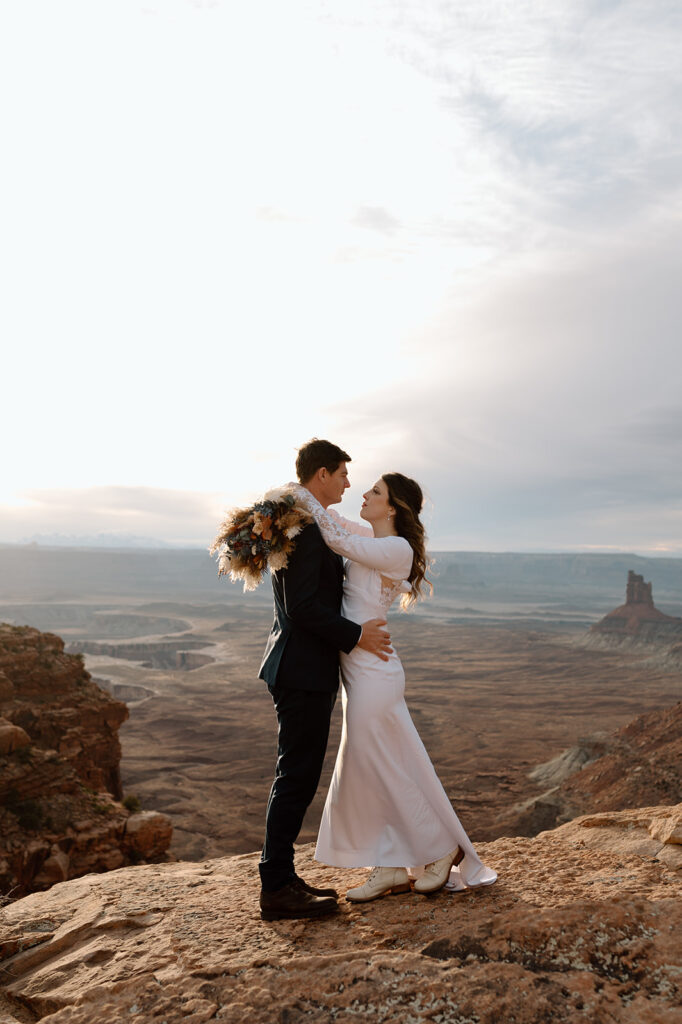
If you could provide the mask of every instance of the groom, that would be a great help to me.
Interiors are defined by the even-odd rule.
[[[338,910],[336,890],[315,888],[296,875],[294,865],[294,844],[319,783],[339,681],[339,651],[350,652],[356,645],[385,661],[391,650],[385,619],[372,619],[360,625],[340,615],[344,576],[342,559],[327,547],[316,524],[311,522],[299,533],[287,567],[272,574],[275,614],[259,673],[271,692],[278,720],[278,757],[266,814],[265,840],[259,867],[262,887],[260,898],[261,917],[265,920],[318,917]],[[296,465],[297,480],[311,492],[325,508],[340,501],[349,483],[347,465],[351,456],[327,440],[313,439],[299,449]]]

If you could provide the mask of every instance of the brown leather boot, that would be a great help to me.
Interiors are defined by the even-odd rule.
[[[337,912],[339,908],[336,900],[329,898],[321,898],[309,893],[295,882],[293,882],[274,892],[269,893],[261,890],[260,901],[261,919],[268,921],[284,919],[314,918]]]
[[[296,875],[295,882],[309,894],[320,897],[327,897],[335,899],[338,899],[339,893],[333,888],[318,888],[311,885],[304,880],[300,876]]]

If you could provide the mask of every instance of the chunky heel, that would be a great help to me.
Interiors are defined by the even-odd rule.
[[[453,865],[459,864],[464,858],[464,853],[459,846],[449,854],[427,865],[424,874],[415,881],[415,891],[424,895],[430,895],[440,890],[446,885]]]
[[[395,886],[390,890],[391,894],[399,894],[411,891],[411,887],[409,882]]]
[[[410,891],[409,877],[406,868],[380,867],[376,866],[372,871],[363,885],[349,890],[346,894],[346,899],[350,902],[364,902],[375,899],[381,896]]]

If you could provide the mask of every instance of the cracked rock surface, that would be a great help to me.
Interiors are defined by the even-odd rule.
[[[595,1024],[679,1024],[682,998],[682,945],[680,941],[682,874],[678,858],[660,855],[682,850],[682,805],[591,815],[534,838],[503,838],[479,847],[487,863],[500,873],[495,887],[423,898],[411,892],[356,906],[341,900],[339,914],[317,921],[261,922],[258,911],[257,853],[197,863],[144,865],[76,879],[21,899],[0,911],[0,947],[3,993],[0,997],[0,1023],[68,1024],[250,1022],[281,1024],[372,1021],[390,1024],[429,1021],[439,1024],[494,1024],[578,1021]],[[298,848],[297,870],[310,881],[346,889],[363,877],[365,872],[323,868],[312,860],[312,845]]]

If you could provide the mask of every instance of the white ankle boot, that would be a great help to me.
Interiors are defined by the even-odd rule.
[[[456,849],[444,857],[427,865],[424,874],[413,883],[415,891],[422,894],[434,893],[442,888],[448,880],[452,866],[462,859],[458,846]]]
[[[346,894],[346,899],[352,902],[361,902],[370,901],[383,895],[406,892],[410,890],[409,876],[405,868],[381,867],[373,868],[364,884],[358,887],[348,890]]]

